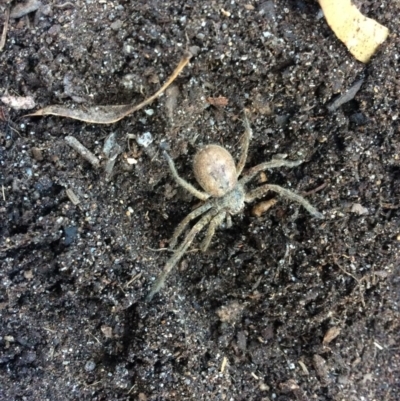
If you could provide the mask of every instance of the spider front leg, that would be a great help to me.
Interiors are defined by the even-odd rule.
[[[207,203],[199,207],[187,215],[180,223],[175,230],[173,235],[169,242],[169,245],[170,249],[174,249],[176,245],[177,241],[179,237],[185,229],[186,227],[190,222],[191,221],[199,216],[208,210],[212,207],[212,203]]]
[[[211,221],[208,227],[205,238],[203,240],[200,246],[200,248],[202,252],[206,252],[215,233],[215,231],[223,222],[226,217],[226,212],[224,211],[219,213],[211,220]]]
[[[158,277],[152,287],[151,290],[146,298],[146,301],[151,301],[154,295],[159,292],[162,287],[164,286],[166,278],[175,265],[176,265],[193,241],[198,232],[199,232],[211,221],[214,216],[215,211],[211,210],[204,215],[192,228],[182,243],[175,251],[171,258],[167,262],[162,273]]]
[[[175,180],[178,184],[184,188],[193,195],[198,198],[204,201],[208,199],[211,196],[206,193],[201,191],[197,189],[191,184],[186,181],[180,177],[175,167],[175,165],[172,159],[166,151],[162,152],[166,158],[171,172]]]
[[[302,205],[309,213],[318,218],[324,218],[324,215],[321,213],[304,198],[301,196],[289,190],[279,186],[270,184],[266,184],[247,193],[244,201],[249,203],[262,196],[269,191],[272,191],[277,193],[283,197],[287,198],[296,202]]]
[[[238,162],[236,167],[237,177],[239,177],[242,172],[246,162],[248,153],[249,145],[251,139],[253,135],[252,132],[247,116],[247,110],[244,110],[244,123],[245,131],[242,142],[243,140],[241,155]]]

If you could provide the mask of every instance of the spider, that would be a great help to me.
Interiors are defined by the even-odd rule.
[[[167,276],[182,257],[192,243],[198,233],[204,228],[208,226],[205,236],[200,246],[200,250],[206,252],[217,228],[225,221],[228,228],[232,225],[231,216],[238,214],[244,209],[245,203],[249,203],[263,196],[269,191],[275,192],[282,196],[299,203],[312,215],[318,218],[325,217],[305,199],[299,195],[289,190],[273,184],[266,184],[247,192],[245,186],[260,172],[267,169],[281,167],[296,167],[304,161],[292,161],[281,159],[274,159],[269,162],[265,162],[249,169],[240,179],[247,157],[249,145],[252,136],[252,132],[245,110],[244,123],[245,130],[240,158],[236,166],[232,156],[225,148],[214,144],[206,145],[197,152],[194,158],[193,167],[195,178],[204,191],[200,191],[191,184],[179,176],[173,161],[166,151],[163,152],[169,166],[172,175],[177,183],[204,203],[186,216],[177,227],[169,243],[171,250],[175,252],[166,263],[163,271],[158,277],[152,287],[146,299],[148,302],[164,286]],[[193,226],[178,247],[176,247],[178,239],[192,220],[202,216]]]

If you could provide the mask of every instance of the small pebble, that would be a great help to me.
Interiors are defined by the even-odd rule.
[[[133,53],[134,52],[134,48],[131,44],[127,43],[124,43],[123,48],[123,52],[125,55],[129,55]]]
[[[72,244],[76,237],[78,233],[78,230],[76,226],[70,226],[68,227],[64,227],[64,237],[65,235],[64,245],[68,246]]]
[[[139,136],[138,136],[136,140],[139,145],[146,148],[147,147],[153,142],[153,138],[151,133],[150,132],[146,132]]]
[[[36,147],[32,147],[32,150],[31,148],[33,158],[38,161],[42,161],[43,159],[43,155],[41,149],[40,149]]]
[[[135,158],[131,157],[129,157],[126,159],[128,164],[130,165],[137,164],[138,162]]]
[[[110,26],[112,30],[117,31],[122,27],[123,22],[121,20],[117,20],[113,22]]]
[[[85,371],[88,372],[92,372],[96,367],[96,363],[93,361],[88,361],[85,365]]]

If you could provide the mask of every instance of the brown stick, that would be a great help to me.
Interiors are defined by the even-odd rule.
[[[10,7],[8,6],[6,9],[5,16],[5,20],[3,28],[3,30],[0,41],[0,51],[2,51],[4,47],[6,42],[6,38],[8,30],[9,22],[10,11]]]

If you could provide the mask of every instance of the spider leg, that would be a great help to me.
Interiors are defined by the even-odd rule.
[[[245,202],[251,202],[258,198],[259,198],[269,191],[272,191],[277,193],[283,197],[287,198],[296,202],[302,205],[309,213],[318,218],[324,218],[323,214],[321,213],[304,198],[301,196],[289,190],[279,186],[270,184],[266,184],[253,190],[247,193],[245,198]]]
[[[212,203],[207,203],[199,207],[187,215],[180,223],[176,228],[172,237],[169,242],[169,245],[170,249],[174,249],[176,245],[178,238],[182,233],[185,229],[189,222],[196,218],[208,210],[212,207]]]
[[[207,200],[210,196],[208,194],[197,189],[191,184],[186,181],[182,178],[179,175],[175,167],[175,165],[172,159],[166,151],[162,152],[166,158],[171,172],[175,180],[178,184],[184,188],[193,195],[198,198],[202,200]]]
[[[226,213],[227,212],[223,211],[219,213],[211,220],[207,230],[206,235],[202,242],[200,246],[201,251],[204,252],[207,250],[213,237],[215,233],[216,228],[217,228],[221,225],[224,220],[226,216]]]
[[[247,111],[245,108],[244,113],[244,122],[245,132],[243,137],[242,150],[239,161],[236,167],[237,175],[237,177],[239,177],[245,165],[247,158],[249,146],[250,141],[253,135],[252,132],[247,116]]]
[[[173,268],[176,265],[193,241],[197,233],[201,231],[212,219],[214,216],[215,211],[211,210],[206,213],[192,228],[184,240],[171,257],[167,262],[162,273],[159,275],[146,298],[146,301],[151,301],[154,295],[159,292],[164,285],[167,277],[170,272]]]
[[[258,165],[253,167],[249,170],[246,173],[239,181],[242,185],[246,184],[247,183],[256,176],[256,174],[267,169],[281,167],[295,167],[299,165],[304,162],[301,160],[295,161],[291,161],[283,159],[276,159],[271,161],[262,163]]]

